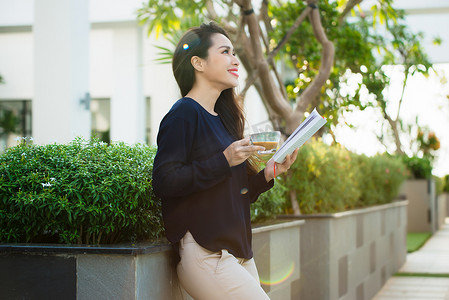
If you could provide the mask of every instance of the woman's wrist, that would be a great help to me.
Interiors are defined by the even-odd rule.
[[[268,167],[269,166],[265,167],[264,171],[264,175],[266,180],[266,182],[272,181],[270,180],[274,179],[274,174],[270,174],[272,173],[270,171]]]

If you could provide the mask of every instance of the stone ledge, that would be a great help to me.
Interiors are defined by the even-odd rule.
[[[52,244],[0,244],[0,254],[11,253],[30,253],[53,254],[111,254],[134,255],[147,254],[165,251],[169,251],[172,247],[167,243],[156,244],[144,243],[138,243],[136,244],[126,244],[104,245],[74,245]]]
[[[172,249],[171,245],[167,242],[160,242],[158,243],[147,243],[125,244],[97,245],[76,245],[54,244],[37,244],[30,243],[4,244],[0,244],[0,254],[15,253],[65,254],[71,255],[82,254],[110,254],[133,255],[149,254],[158,252],[169,251]],[[270,225],[261,224],[260,227],[254,227],[252,230],[253,234],[273,230],[302,225],[306,221],[300,220],[291,221],[283,220],[281,223]]]
[[[380,210],[396,207],[407,206],[409,202],[408,200],[398,200],[390,203],[378,205],[374,205],[369,207],[344,211],[344,212],[316,214],[290,215],[279,215],[278,218],[281,219],[310,219],[329,218],[333,219],[338,218],[355,215],[368,213]]]
[[[263,232],[270,231],[287,228],[297,226],[299,226],[305,223],[305,221],[303,220],[299,220],[291,221],[285,220],[284,222],[277,224],[269,225],[258,227],[256,227],[252,229],[252,233],[255,234]]]

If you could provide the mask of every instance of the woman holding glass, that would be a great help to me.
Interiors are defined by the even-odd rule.
[[[162,200],[163,220],[167,237],[181,258],[176,268],[180,283],[194,299],[269,299],[260,284],[251,246],[252,241],[250,215],[250,203],[256,201],[258,196],[272,187],[274,183],[274,176],[285,172],[296,159],[297,150],[281,164],[275,164],[273,160],[268,161],[265,169],[259,171],[249,158],[264,147],[252,145],[249,138],[243,138],[244,116],[234,89],[238,85],[239,65],[231,42],[226,32],[214,22],[190,29],[179,41],[173,57],[172,68],[182,96],[173,106],[161,122],[157,140],[158,150],[154,161],[153,180],[154,191]]]

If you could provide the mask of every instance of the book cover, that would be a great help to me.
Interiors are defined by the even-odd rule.
[[[316,111],[316,107],[310,114],[295,130],[276,152],[273,156],[274,161],[278,163],[282,163],[287,155],[293,153],[295,149],[300,147],[309,139],[328,121],[323,117]]]

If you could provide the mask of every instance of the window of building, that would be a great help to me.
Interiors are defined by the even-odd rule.
[[[32,107],[31,100],[0,100],[0,152],[4,152],[9,147],[17,145],[17,137],[23,137],[32,138]],[[96,137],[105,142],[110,143],[110,98],[97,98],[91,100],[90,106],[91,106],[92,137]],[[151,104],[150,97],[145,97],[145,142],[151,145],[151,124],[150,120]]]
[[[98,138],[102,141],[108,143],[110,142],[110,98],[97,98],[91,100],[90,106],[91,114],[91,122],[92,134],[91,132],[92,137]]]
[[[9,147],[17,145],[17,137],[23,137],[32,138],[32,119],[31,100],[23,100],[0,100],[0,152],[5,151]]]
[[[92,133],[92,137],[96,137],[105,142],[108,143],[110,142],[110,125],[111,121],[110,108],[110,98],[93,98],[90,103],[91,115]],[[145,97],[145,143],[151,144],[151,124],[150,120],[151,112],[151,101],[150,97]]]

